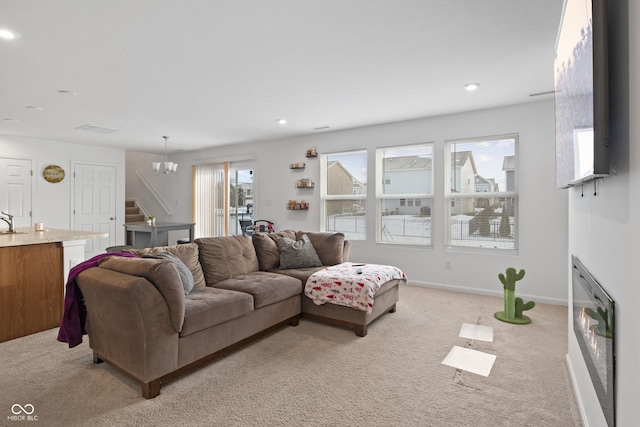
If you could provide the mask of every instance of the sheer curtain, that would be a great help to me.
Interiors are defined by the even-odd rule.
[[[224,163],[219,163],[215,164],[195,165],[195,237],[209,237],[225,235],[225,208],[224,210],[226,185],[225,184],[225,167]]]

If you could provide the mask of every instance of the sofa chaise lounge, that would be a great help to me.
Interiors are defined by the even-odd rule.
[[[312,304],[303,293],[303,281],[317,270],[345,261],[349,253],[349,242],[339,233],[302,232],[289,231],[270,235],[261,233],[251,238],[243,235],[202,238],[191,243],[174,246],[133,250],[140,258],[110,256],[100,260],[98,266],[85,269],[75,279],[84,299],[87,312],[86,327],[95,364],[106,361],[141,382],[142,396],[150,399],[159,395],[162,384],[183,373],[230,352],[249,341],[287,324],[296,326],[301,315],[353,328],[360,337],[366,335],[366,326],[382,314],[394,311],[398,296],[398,286],[404,280],[394,280],[384,284],[376,294],[374,310],[369,314],[347,307]],[[304,235],[311,241],[323,266],[282,269],[275,261],[274,243],[284,236],[299,239]],[[179,266],[188,268],[193,280],[193,289],[187,290]],[[180,260],[179,265],[170,259],[153,256],[168,252]]]

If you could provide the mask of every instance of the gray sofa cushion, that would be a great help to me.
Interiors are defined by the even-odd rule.
[[[192,274],[188,267],[175,255],[169,252],[161,251],[156,252],[142,255],[143,258],[147,258],[166,259],[173,263],[177,269],[182,282],[183,287],[185,295],[188,295],[194,287],[194,279]]]
[[[231,290],[221,289],[210,287],[196,288],[185,298],[185,318],[183,327],[180,336],[186,336],[233,319],[241,316],[253,310],[253,297],[248,294]]]
[[[275,240],[280,237],[285,237],[296,240],[296,232],[293,230],[284,230],[276,233],[255,233],[252,235],[252,239],[259,263],[260,270],[265,271],[278,268],[280,264],[280,253]]]
[[[276,238],[276,243],[280,252],[280,268],[285,269],[302,268],[322,266],[322,263],[312,243],[307,235],[302,235],[300,239],[295,240],[284,237]]]
[[[345,261],[343,252],[345,237],[343,233],[317,232],[310,232],[298,231],[296,236],[298,240],[303,235],[307,235],[312,243],[323,265],[328,266],[339,264]]]
[[[202,267],[207,286],[213,286],[219,282],[236,276],[242,274],[258,271],[259,267],[258,261],[254,247],[250,238],[244,235],[236,235],[232,236],[224,236],[201,238],[194,240],[199,249],[200,263]]]
[[[301,295],[302,291],[302,284],[300,280],[292,277],[274,273],[264,272],[259,271],[237,276],[217,283],[215,287],[218,288],[243,292],[252,295],[255,309],[276,303],[297,295]]]
[[[99,263],[99,267],[127,274],[134,276],[143,277],[153,284],[164,298],[168,307],[172,326],[176,332],[180,332],[183,326],[185,313],[185,298],[183,286],[178,272],[174,264],[170,261],[162,259],[140,258],[134,258],[111,256],[102,259]]]
[[[283,275],[293,277],[300,280],[304,289],[304,285],[307,281],[310,276],[314,273],[325,268],[325,265],[320,267],[299,268],[295,269],[274,269],[270,271],[276,273]]]
[[[168,246],[140,249],[130,249],[126,252],[131,252],[139,256],[164,251],[169,252],[177,256],[189,269],[193,275],[194,283],[194,288],[198,288],[206,286],[204,277],[199,258],[199,251],[197,243],[189,243],[172,246]]]

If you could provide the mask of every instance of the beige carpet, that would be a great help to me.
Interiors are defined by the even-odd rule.
[[[160,396],[152,400],[141,399],[139,385],[106,364],[93,365],[87,338],[81,346],[71,349],[55,340],[57,329],[0,344],[0,425],[14,426],[161,426],[548,426],[561,427],[581,425],[565,362],[567,347],[567,312],[565,307],[540,304],[528,312],[534,323],[524,326],[510,325],[494,319],[493,312],[502,310],[502,299],[409,286],[402,286],[397,312],[386,315],[370,326],[367,337],[359,338],[351,331],[304,320],[296,327],[288,326],[232,354],[164,386]],[[455,344],[497,355],[490,376],[484,377],[440,364]],[[457,337],[463,322],[494,327],[494,343],[474,341]],[[10,419],[13,404],[31,405],[38,422],[28,423]]]

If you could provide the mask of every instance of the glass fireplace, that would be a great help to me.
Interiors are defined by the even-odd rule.
[[[573,307],[573,328],[598,398],[608,424],[611,427],[615,426],[614,379],[615,360],[614,345],[614,302],[595,279],[581,263],[577,257],[572,256],[572,285]]]

